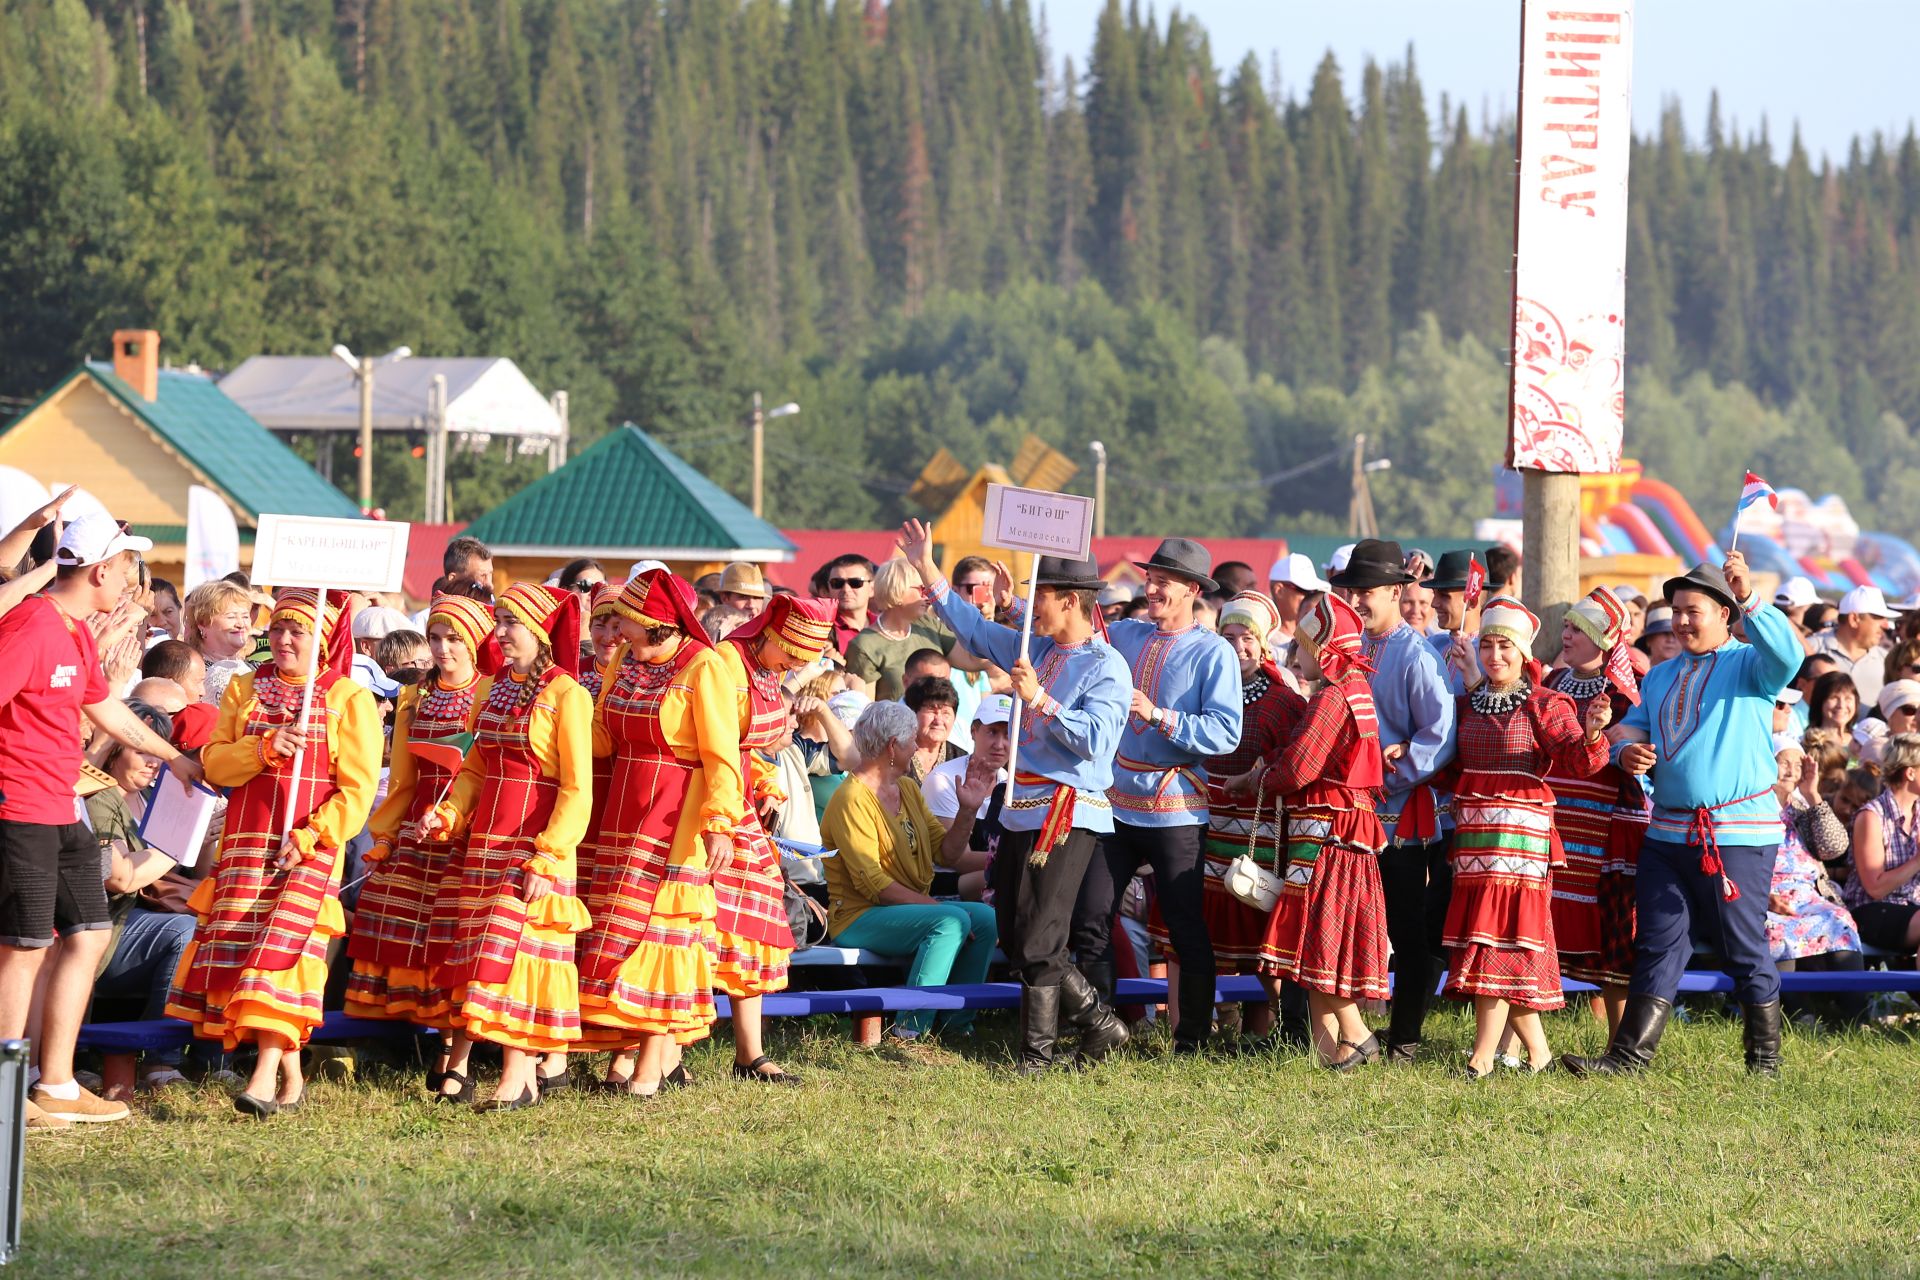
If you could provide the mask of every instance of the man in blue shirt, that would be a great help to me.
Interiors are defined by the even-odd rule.
[[[1613,751],[1616,764],[1650,778],[1656,807],[1637,864],[1635,960],[1626,1008],[1606,1054],[1596,1057],[1565,1056],[1563,1063],[1573,1074],[1621,1074],[1645,1069],[1655,1052],[1689,957],[1696,922],[1724,957],[1743,1011],[1746,1067],[1757,1075],[1778,1073],[1781,1035],[1779,981],[1766,934],[1766,914],[1777,845],[1782,836],[1771,728],[1776,696],[1796,674],[1804,651],[1786,615],[1754,595],[1745,558],[1734,551],[1719,571],[1703,564],[1666,584],[1682,654],[1651,669],[1642,683],[1642,700],[1622,721]],[[1730,638],[1735,609],[1742,613],[1749,644]]]
[[[1157,904],[1177,960],[1177,1000],[1173,1001],[1175,1052],[1196,1052],[1210,1034],[1215,990],[1214,954],[1203,915],[1204,841],[1209,822],[1204,760],[1231,751],[1239,742],[1244,717],[1239,659],[1225,639],[1195,624],[1195,602],[1215,587],[1207,548],[1186,538],[1169,538],[1145,564],[1148,617],[1110,623],[1109,640],[1130,669],[1133,688],[1129,714],[1119,745],[1111,794],[1116,821],[1087,874],[1073,919],[1072,946],[1082,970],[1109,1001],[1113,991],[1112,920],[1127,886],[1142,865],[1151,865]]]
[[[1008,671],[1022,707],[1015,769],[1000,816],[1005,831],[994,862],[995,907],[1002,947],[1021,977],[1021,1041],[1018,1068],[1023,1075],[1041,1075],[1052,1063],[1061,1021],[1081,1032],[1077,1062],[1094,1063],[1127,1042],[1126,1027],[1068,959],[1069,932],[1075,903],[1099,838],[1114,829],[1108,791],[1130,693],[1125,662],[1094,634],[1095,596],[1102,584],[1095,562],[1040,558],[1030,646],[1023,655],[1019,631],[987,620],[973,603],[958,597],[932,560],[928,530],[912,519],[903,526],[900,548],[918,571],[937,612],[969,651]]]
[[[1368,539],[1357,543],[1346,567],[1330,579],[1364,621],[1363,655],[1374,670],[1370,678],[1386,769],[1380,817],[1389,839],[1380,867],[1394,968],[1394,994],[1386,1044],[1388,1062],[1412,1062],[1420,1044],[1427,1005],[1432,994],[1451,887],[1447,838],[1453,822],[1430,781],[1455,755],[1456,704],[1443,664],[1427,640],[1405,624],[1398,605],[1402,587],[1413,580],[1397,542]]]

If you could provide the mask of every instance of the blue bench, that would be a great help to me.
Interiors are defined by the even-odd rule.
[[[190,1023],[172,1018],[128,1022],[84,1024],[80,1030],[76,1045],[110,1054],[182,1047],[193,1040]],[[434,1030],[403,1021],[358,1019],[336,1010],[328,1013],[312,1038],[323,1043],[357,1039],[397,1038],[421,1034],[438,1034]]]

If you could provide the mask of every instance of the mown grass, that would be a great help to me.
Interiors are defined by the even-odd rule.
[[[786,1091],[725,1081],[726,1041],[689,1055],[701,1086],[646,1106],[588,1095],[497,1118],[426,1104],[415,1081],[393,1077],[314,1087],[305,1112],[263,1125],[238,1120],[217,1088],[174,1091],[133,1121],[31,1139],[21,1275],[108,1277],[860,1276],[1905,1275],[1920,1269],[1920,1047],[1882,1032],[1790,1036],[1784,1077],[1754,1082],[1740,1068],[1737,1023],[1709,1017],[1672,1029],[1654,1073],[1634,1082],[1580,1082],[1561,1075],[1464,1083],[1447,1073],[1470,1037],[1470,1019],[1450,1011],[1433,1022],[1430,1063],[1335,1078],[1297,1057],[1188,1061],[1143,1052],[1089,1074],[1022,1083],[1005,1071],[1007,1020],[988,1021],[979,1040],[926,1060],[854,1049],[831,1022],[780,1032],[773,1048],[809,1079]],[[1570,1015],[1549,1020],[1557,1049],[1599,1048],[1601,1029]]]

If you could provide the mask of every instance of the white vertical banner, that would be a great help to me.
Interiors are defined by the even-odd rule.
[[[1624,285],[1628,214],[1633,0],[1522,0],[1522,54],[1519,115],[1512,369],[1508,462],[1513,468],[1557,472],[1612,473],[1620,467],[1624,415]]]
[[[205,582],[220,578],[239,569],[239,531],[231,508],[217,493],[203,486],[189,486],[184,571],[181,587],[184,593]]]

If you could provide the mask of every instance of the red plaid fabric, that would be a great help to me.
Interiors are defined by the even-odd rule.
[[[714,968],[716,987],[738,998],[784,989],[793,940],[785,909],[779,855],[760,822],[750,794],[747,814],[734,832],[734,855],[730,867],[712,877],[716,908]],[[741,732],[742,778],[753,778],[752,753],[771,746],[785,734],[786,713],[779,697],[779,677],[759,664],[748,643],[730,638],[721,645],[736,652],[747,678],[747,710]]]

